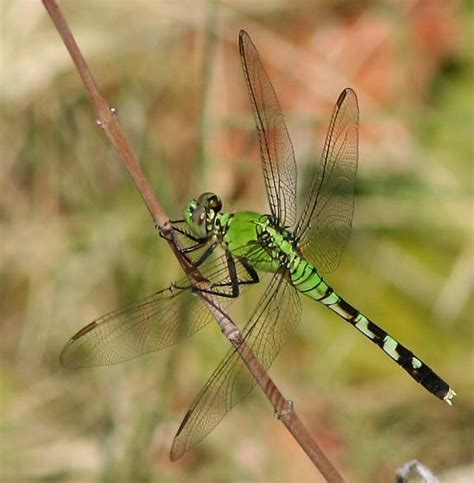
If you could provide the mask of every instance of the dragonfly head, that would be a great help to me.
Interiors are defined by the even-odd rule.
[[[213,235],[216,216],[222,209],[222,203],[220,198],[213,193],[207,192],[200,195],[198,199],[194,199],[189,202],[185,208],[184,215],[185,220],[192,232],[200,239],[206,239]]]

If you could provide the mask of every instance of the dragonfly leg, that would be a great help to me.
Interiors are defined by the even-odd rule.
[[[181,234],[187,238],[198,243],[204,242],[202,241],[203,240],[199,238],[182,229],[177,226],[178,223],[184,223],[184,220],[170,220],[173,230]]]
[[[207,239],[204,240],[195,236],[191,234],[187,231],[177,226],[175,224],[184,222],[184,220],[169,220],[173,226],[173,230],[192,242],[196,242],[193,245],[185,247],[180,247],[179,252],[186,256],[187,254],[192,253],[204,247],[210,243]],[[212,243],[209,247],[196,261],[189,260],[194,266],[198,267],[207,259],[214,250],[218,243]]]
[[[231,285],[232,293],[231,297],[236,297],[239,295],[240,291],[238,280],[238,278],[234,259],[228,250],[226,250],[226,254],[227,264],[229,271]]]
[[[240,262],[245,269],[248,275],[250,276],[250,280],[242,281],[238,282],[241,284],[254,284],[259,282],[260,280],[258,274],[254,268],[249,264],[249,262],[244,259],[240,259]]]
[[[217,245],[217,243],[212,243],[206,250],[197,260],[193,262],[194,266],[198,267],[204,263],[207,259],[214,251]],[[202,246],[206,243],[204,243],[200,246]]]
[[[201,248],[207,244],[207,241],[203,241],[203,242],[196,243],[196,244],[189,247],[185,247],[180,249],[180,252],[183,254],[191,253]]]
[[[227,281],[216,283],[212,283],[212,281],[209,289],[198,289],[204,292],[224,297],[235,298],[239,296],[241,291],[240,285],[254,284],[259,282],[260,280],[258,275],[254,268],[244,259],[239,259],[240,264],[244,269],[249,278],[247,279],[238,277],[235,260],[231,253],[226,249],[226,259],[229,276],[229,280]],[[230,291],[222,289],[228,289],[230,286]]]

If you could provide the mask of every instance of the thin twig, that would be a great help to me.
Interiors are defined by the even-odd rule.
[[[115,115],[99,92],[95,81],[55,0],[42,0],[74,62],[93,104],[98,117],[98,123],[104,131],[133,180],[149,211],[156,226],[169,244],[179,262],[196,287],[206,287],[208,282],[181,252],[168,218],[161,207],[132,150]],[[274,407],[275,412],[282,421],[328,482],[343,482],[341,476],[319,447],[310,433],[298,417],[291,402],[285,399],[247,344],[242,339],[239,329],[220,306],[216,297],[198,290],[196,291],[207,304],[220,326],[223,333],[236,349],[250,371]]]

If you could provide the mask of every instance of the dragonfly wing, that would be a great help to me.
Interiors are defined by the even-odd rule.
[[[256,382],[236,350],[232,348],[211,376],[190,407],[175,437],[171,453],[171,459],[176,460],[210,433],[230,410],[250,393]],[[275,274],[256,309],[243,331],[243,338],[264,367],[269,367],[294,330],[300,318],[301,312],[301,303],[295,288],[279,274]]]
[[[300,240],[300,246],[305,257],[311,262],[323,273],[334,271],[339,265],[341,254],[346,244],[350,234],[354,207],[354,189],[358,160],[358,123],[359,113],[356,93],[351,89],[346,89],[340,94],[334,109],[326,138],[319,171],[311,187],[308,199],[295,231],[296,235]]]
[[[68,368],[90,367],[114,364],[125,361],[146,353],[162,349],[185,339],[208,324],[214,318],[204,302],[193,292],[190,280],[186,276],[182,280],[130,306],[115,310],[90,323],[74,335],[62,350],[60,357],[61,364]],[[222,255],[216,259],[203,265],[203,271],[206,278],[218,286],[230,285],[230,278],[226,258]],[[239,283],[246,284],[249,277],[245,267],[236,262],[236,275]],[[233,299],[220,297],[221,306],[227,306]]]
[[[61,352],[60,359],[62,365],[67,368],[74,368],[98,366],[114,364],[134,358],[142,354],[158,350],[178,342],[188,337],[212,320],[212,316],[203,303],[192,292],[187,280],[188,288],[178,288],[173,285],[150,296],[131,306],[115,310],[90,323],[73,336]]]
[[[264,69],[256,49],[246,31],[240,31],[239,44],[242,66],[254,112],[256,125],[259,137],[263,171],[268,199],[271,213],[279,221],[281,226],[293,226],[296,222],[296,210],[297,182],[296,163],[293,148],[275,91]]]

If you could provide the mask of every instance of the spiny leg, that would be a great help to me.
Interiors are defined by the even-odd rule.
[[[211,277],[210,280],[211,284],[209,289],[199,289],[200,291],[224,297],[235,298],[239,296],[241,291],[240,285],[255,284],[259,282],[259,278],[257,273],[253,267],[244,259],[238,259],[238,262],[250,279],[240,278],[236,267],[236,261],[230,252],[225,248],[225,254],[227,265],[229,280],[216,283],[213,283]],[[228,288],[229,286],[231,291],[218,290],[221,289]]]
[[[197,260],[193,262],[194,266],[197,267],[201,266],[209,257],[214,251],[216,248],[218,244],[217,243],[213,243],[209,245],[209,246],[205,251]],[[201,247],[197,247],[196,249],[200,248]],[[200,246],[204,246],[204,244]]]
[[[179,219],[177,220],[170,220],[170,224],[171,224],[174,231],[183,235],[187,238],[197,243],[203,241],[202,239],[194,235],[188,231],[180,227],[180,225],[187,226],[187,222],[183,219]]]
[[[189,240],[195,242],[195,245],[188,247],[182,249],[182,253],[191,252],[203,246],[208,243],[208,240],[204,240],[195,236],[187,231],[179,227],[179,224],[186,224],[185,220],[169,220],[172,226],[174,231],[182,235]]]
[[[187,223],[183,220],[169,220],[173,226],[173,230],[181,235],[187,241],[191,241],[195,243],[189,246],[183,246],[179,248],[180,253],[186,257],[194,266],[198,267],[202,265],[209,257],[212,254],[219,243],[217,242],[211,242],[207,239],[202,239],[195,236],[191,234],[187,231],[179,227],[179,224],[183,224]],[[197,251],[202,248],[206,247],[206,245],[209,245],[207,249],[195,260],[190,259],[188,255],[193,253]]]

